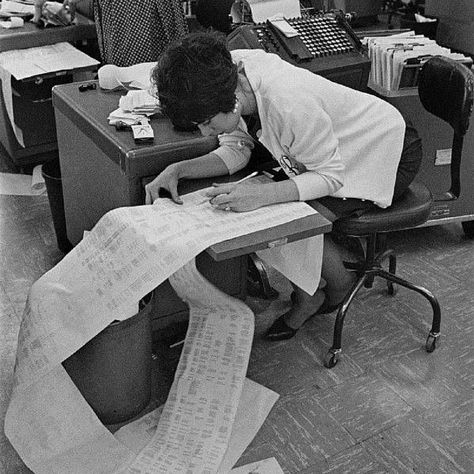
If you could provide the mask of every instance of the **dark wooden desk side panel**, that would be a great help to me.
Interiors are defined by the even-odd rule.
[[[74,246],[81,240],[85,230],[90,230],[106,212],[119,207],[139,204],[138,198],[131,199],[129,178],[120,172],[120,168],[103,153],[88,136],[75,126],[75,124],[56,109],[57,136],[62,179],[67,232],[69,239]]]

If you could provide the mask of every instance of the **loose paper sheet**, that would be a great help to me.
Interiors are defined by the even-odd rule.
[[[30,48],[5,51],[0,53],[0,66],[7,71],[18,80],[58,71],[66,71],[95,66],[99,64],[99,62],[76,48],[72,45],[66,42],[56,43],[56,44]]]
[[[283,17],[288,19],[301,17],[301,9],[299,0],[248,0],[249,5],[252,13],[252,18],[255,23],[264,22],[268,19],[274,17]]]
[[[34,283],[29,293],[19,335],[13,391],[5,419],[5,433],[26,464],[36,473],[51,474],[105,472],[187,472],[217,472],[226,452],[244,380],[253,333],[253,314],[245,304],[220,292],[199,275],[193,264],[185,265],[207,247],[223,240],[277,225],[315,213],[311,207],[303,203],[291,203],[272,206],[245,213],[230,213],[212,208],[202,191],[183,196],[184,204],[179,206],[166,199],[157,200],[153,206],[141,206],[116,209],[107,213],[73,250],[57,265]],[[190,328],[173,385],[153,438],[138,456],[103,426],[60,364],[114,320],[123,320],[133,315],[132,302],[137,302],[172,274],[171,282],[190,306]],[[320,253],[307,258],[312,262],[322,257]]]
[[[16,125],[15,121],[13,105],[11,82],[11,75],[9,71],[4,68],[0,61],[0,78],[2,85],[2,95],[4,104],[12,129],[15,136],[20,146],[25,147],[24,141],[23,134],[22,130]]]

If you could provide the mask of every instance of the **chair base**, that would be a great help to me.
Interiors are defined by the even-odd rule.
[[[385,236],[376,234],[368,236],[367,245],[367,255],[365,260],[358,266],[357,271],[359,276],[339,307],[335,321],[332,346],[329,350],[324,359],[324,366],[327,368],[333,368],[338,362],[342,353],[341,343],[343,327],[346,314],[350,306],[356,295],[362,287],[371,288],[375,277],[379,277],[385,279],[387,283],[388,295],[395,295],[394,284],[400,285],[409,289],[415,291],[425,297],[429,302],[433,311],[432,326],[425,344],[425,348],[427,352],[434,352],[440,334],[441,314],[440,306],[436,298],[430,291],[425,288],[412,283],[395,275],[396,269],[396,257],[393,250],[380,251],[378,255],[375,255],[375,249],[380,247],[380,238]],[[389,271],[382,269],[382,262],[387,259],[389,260]]]

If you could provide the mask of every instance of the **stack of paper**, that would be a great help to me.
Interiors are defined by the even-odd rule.
[[[108,121],[109,125],[116,125],[121,123],[128,126],[132,125],[143,124],[148,122],[148,118],[144,115],[140,114],[135,114],[130,112],[126,112],[121,109],[122,108],[118,108],[111,112],[108,117]]]
[[[160,113],[159,100],[153,96],[146,90],[131,90],[119,99],[119,108],[110,113],[108,119],[109,125],[115,125],[120,122],[127,125],[143,124],[148,122],[148,117],[157,113]]]
[[[156,113],[160,111],[159,102],[158,98],[154,97],[146,90],[129,90],[126,95],[121,97],[119,101],[119,107],[126,112],[131,112],[137,114],[143,114],[148,115]]]
[[[403,89],[416,87],[418,82],[418,73],[421,65],[430,58],[434,56],[445,56],[472,66],[472,59],[459,53],[454,53],[450,49],[438,45],[436,41],[421,35],[417,35],[412,31],[403,34],[379,37],[368,37],[364,39],[367,46],[371,63],[371,70],[369,78],[369,86],[375,90],[389,93]]]

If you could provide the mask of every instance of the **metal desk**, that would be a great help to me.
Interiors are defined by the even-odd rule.
[[[417,179],[423,181],[434,194],[443,192],[448,190],[450,186],[450,170],[449,161],[440,159],[444,154],[449,153],[452,146],[453,130],[448,124],[430,113],[424,108],[419,99],[417,87],[394,92],[389,96],[382,91],[374,89],[378,95],[396,107],[406,119],[410,121],[417,130],[422,141],[423,155],[423,160]],[[450,201],[434,201],[430,217],[425,226],[437,225],[457,221],[461,221],[466,232],[472,237],[474,216],[474,188],[472,184],[474,177],[474,127],[471,118],[471,124],[464,138],[461,166],[461,193],[458,199]]]
[[[57,27],[39,28],[36,24],[29,22],[25,22],[24,26],[16,29],[0,29],[0,52],[16,49],[22,49],[47,45],[63,42],[72,42],[92,39],[96,38],[96,32],[95,23],[91,20],[79,14],[76,14],[76,24],[63,27]]]

